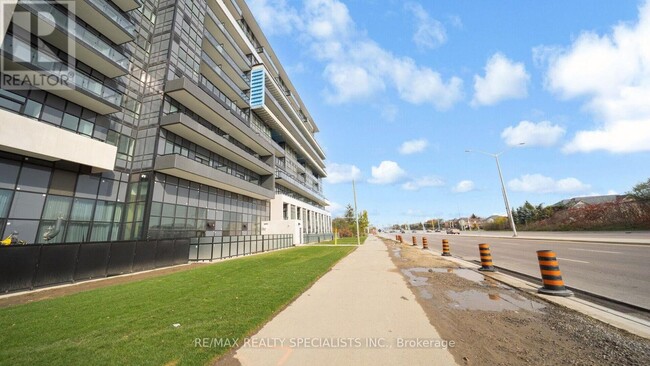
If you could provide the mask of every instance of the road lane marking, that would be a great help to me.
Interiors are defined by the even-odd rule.
[[[582,263],[589,264],[590,262],[583,261],[579,260],[570,259],[557,257],[557,259],[559,259],[565,261],[569,261]]]
[[[598,250],[585,249],[575,248],[568,248],[566,249],[579,251],[596,252],[600,253],[617,254],[621,254],[621,252],[608,251]]]

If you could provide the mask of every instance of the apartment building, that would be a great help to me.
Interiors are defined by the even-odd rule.
[[[29,244],[221,236],[261,235],[263,223],[276,228],[280,222],[294,222],[300,229],[294,240],[300,243],[305,235],[330,234],[331,222],[322,188],[325,154],[316,139],[317,127],[244,0],[109,0],[38,1],[6,0],[2,1],[0,119],[0,231],[4,238],[14,232]]]

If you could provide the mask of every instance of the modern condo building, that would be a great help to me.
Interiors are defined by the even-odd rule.
[[[27,243],[52,243],[247,235],[293,233],[295,242],[330,233],[331,222],[322,188],[325,156],[315,137],[318,129],[244,0],[109,0],[26,1],[4,0],[2,4],[0,119],[0,230],[3,239],[15,231]]]

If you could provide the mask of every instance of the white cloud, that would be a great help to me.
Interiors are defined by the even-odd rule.
[[[343,212],[345,208],[346,207],[336,202],[330,202],[330,205],[326,207],[327,211],[328,211],[333,215],[331,216],[335,216],[340,213],[344,213]]]
[[[306,0],[303,18],[306,22],[306,29],[312,37],[319,39],[328,39],[345,38],[351,33],[354,27],[353,23],[346,5],[337,0]]]
[[[534,193],[562,193],[581,192],[590,189],[590,185],[583,183],[577,179],[572,177],[556,180],[552,178],[544,176],[540,174],[528,174],[518,178],[514,179],[508,182],[508,187],[514,191]]]
[[[502,131],[501,136],[508,146],[516,146],[520,143],[524,143],[528,146],[550,146],[556,143],[566,132],[565,128],[558,125],[553,125],[548,121],[544,121],[537,123],[526,121],[522,121],[516,126],[512,126],[508,127]]]
[[[399,149],[399,153],[403,155],[418,153],[423,151],[428,145],[428,141],[425,139],[416,139],[414,140],[410,140],[403,142]]]
[[[416,191],[422,188],[428,187],[432,187],[441,186],[445,183],[440,179],[436,177],[423,177],[404,183],[401,187],[405,190]]]
[[[249,6],[254,14],[257,21],[267,35],[282,34],[287,34],[302,26],[302,21],[296,9],[288,6],[285,0],[248,0]]]
[[[610,121],[600,128],[595,130],[578,131],[573,140],[568,143],[563,147],[563,151],[567,153],[582,152],[589,152],[597,150],[604,150],[615,153],[630,153],[642,151],[650,151],[650,114],[647,120],[624,120]],[[650,101],[650,89],[647,94]]]
[[[445,28],[441,22],[435,19],[431,18],[427,11],[419,4],[410,2],[405,4],[405,8],[413,14],[415,18],[416,30],[413,36],[413,40],[417,47],[422,50],[429,49],[433,49],[445,43],[447,39],[446,31]]]
[[[473,181],[469,180],[461,180],[453,189],[454,192],[462,193],[471,191],[475,189],[475,185]]]
[[[371,169],[372,173],[372,178],[368,181],[373,184],[388,184],[395,183],[406,175],[406,173],[396,162],[390,161],[382,161],[378,167],[373,166]]]
[[[359,65],[352,63],[330,63],[325,67],[324,74],[335,91],[328,93],[327,98],[328,102],[336,104],[344,103],[350,100],[359,99],[364,99],[370,97],[376,93],[385,89],[384,81],[379,77],[371,73],[365,68]]]
[[[327,169],[328,175],[325,179],[328,183],[335,184],[341,183],[350,182],[354,179],[357,180],[361,177],[361,170],[354,165],[343,164],[331,163],[327,165]]]
[[[399,111],[398,107],[396,105],[388,103],[385,103],[379,106],[380,114],[383,119],[391,122],[395,120]]]
[[[524,64],[511,61],[507,57],[500,53],[496,53],[488,59],[485,68],[485,78],[478,75],[474,75],[474,88],[475,94],[472,103],[473,106],[486,105],[493,105],[503,100],[510,99],[521,99],[527,97],[527,88],[530,77],[526,72]]]
[[[265,10],[271,18],[276,9],[268,9],[273,4],[279,3],[282,14],[298,14],[301,21],[292,21],[290,29],[311,50],[310,54],[324,64],[323,76],[329,85],[324,92],[326,101],[332,104],[339,104],[357,101],[366,101],[389,88],[396,90],[400,99],[412,104],[430,104],[439,110],[445,110],[450,108],[463,97],[462,80],[453,76],[445,80],[439,72],[425,66],[418,65],[412,58],[395,55],[384,49],[368,36],[364,30],[358,31],[346,5],[338,0],[306,0],[304,7],[299,11],[286,5],[283,0],[256,0],[260,3],[253,8],[255,16],[266,17]]]
[[[613,27],[612,31],[602,36],[592,32],[583,32],[568,48],[541,46],[533,50],[543,61],[549,62],[546,77],[546,87],[562,99],[587,98],[586,109],[595,116],[596,123],[591,129],[578,131],[572,141],[566,144],[563,150],[569,153],[602,150],[617,153],[629,153],[650,150],[650,70],[650,2],[646,1],[639,9],[639,21],[635,24],[621,23]]]
[[[448,24],[450,24],[454,27],[460,29],[464,28],[463,27],[463,23],[462,20],[459,16],[455,15],[449,15],[448,17],[447,15],[447,20]]]

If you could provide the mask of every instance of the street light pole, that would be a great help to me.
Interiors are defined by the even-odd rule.
[[[502,188],[502,192],[507,212],[512,229],[514,238],[518,236],[513,216],[511,211],[507,193],[503,179],[501,170],[498,157],[501,154],[497,154],[493,157],[495,157],[496,163],[501,184]]]
[[[475,150],[464,150],[468,153],[471,152],[475,152],[494,157],[496,162],[498,172],[502,190],[502,194],[504,199],[505,206],[510,223],[513,233],[513,237],[517,237],[518,235],[509,202],[506,189],[503,178],[499,162],[499,156],[508,150],[506,150],[496,154],[493,154],[481,151]],[[526,143],[520,143],[517,145],[523,145]]]
[[[356,189],[355,186],[355,181],[353,178],[352,183],[353,187],[354,203],[354,212],[356,220],[357,243],[357,245],[360,245],[360,241],[359,224],[359,219],[357,209]]]

